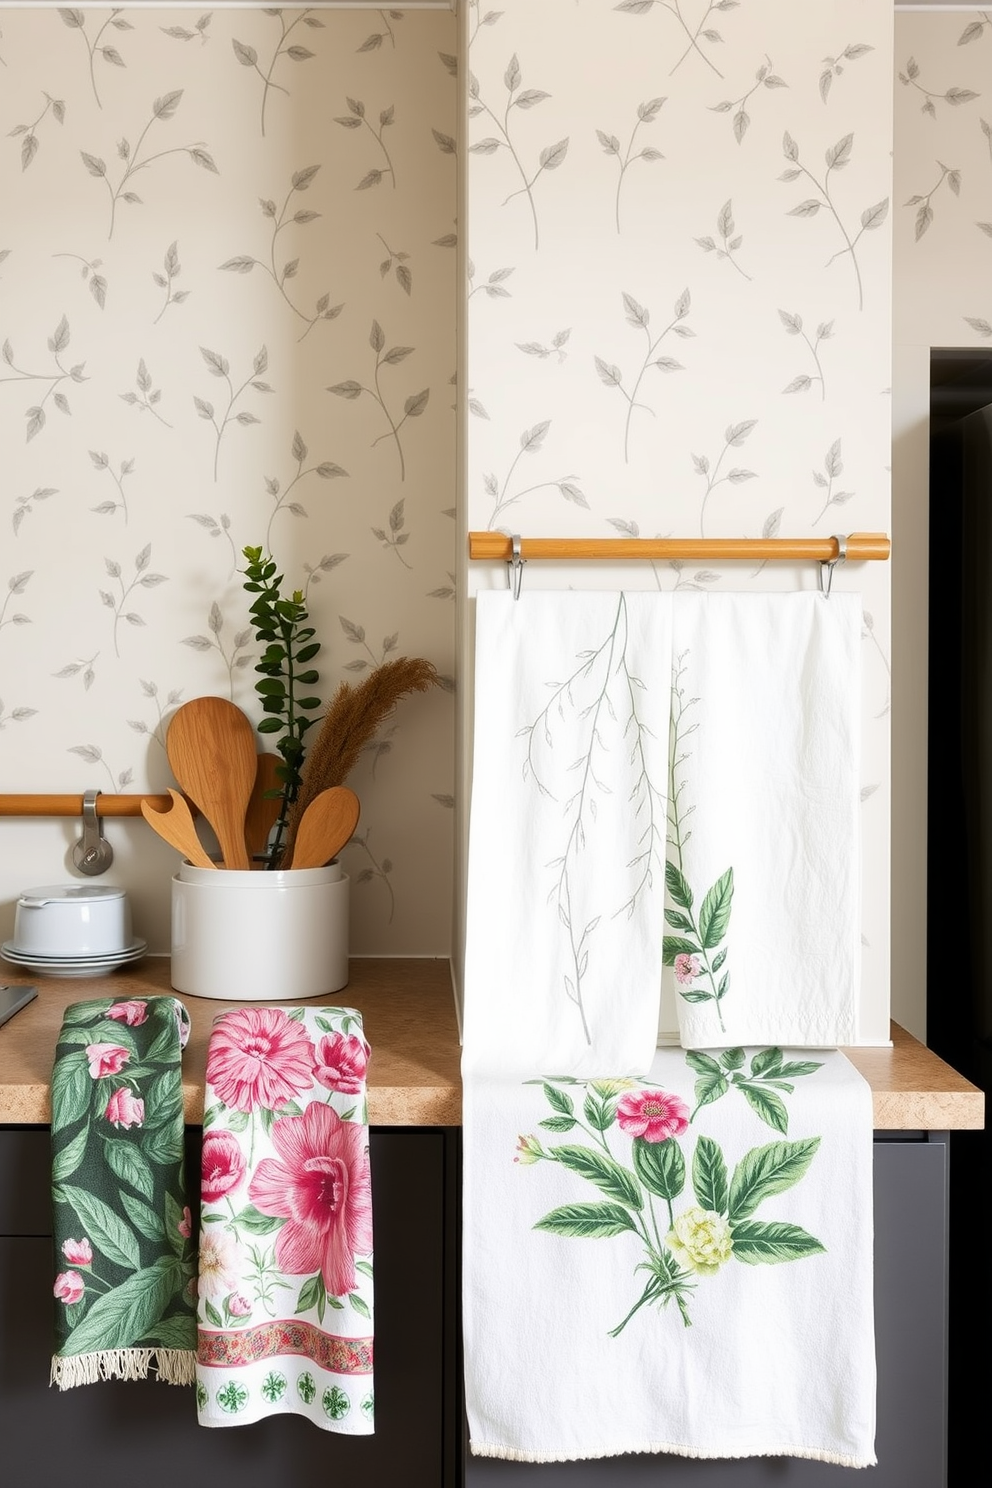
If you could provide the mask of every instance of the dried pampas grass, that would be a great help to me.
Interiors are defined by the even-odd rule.
[[[399,658],[376,667],[360,684],[342,683],[332,699],[319,730],[309,747],[302,769],[299,793],[289,809],[283,861],[290,861],[300,819],[310,801],[324,789],[343,784],[357,763],[362,751],[372,740],[403,697],[415,692],[425,692],[442,681],[433,664],[420,658]]]

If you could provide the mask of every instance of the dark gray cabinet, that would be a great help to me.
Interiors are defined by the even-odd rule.
[[[346,1439],[318,1431],[296,1417],[277,1418],[241,1428],[208,1432],[197,1426],[191,1392],[151,1382],[101,1384],[59,1394],[48,1387],[52,1324],[48,1132],[46,1128],[0,1128],[0,1464],[3,1480],[45,1488],[99,1481],[112,1472],[146,1488],[173,1488],[178,1480],[220,1488],[325,1488],[329,1482],[349,1480],[373,1488],[662,1488],[815,1488],[852,1483],[851,1470],[790,1459],[703,1462],[671,1457],[635,1456],[572,1464],[528,1465],[465,1457],[461,1406],[458,1307],[459,1132],[445,1129],[375,1129],[371,1135],[376,1237],[376,1436]],[[875,1255],[878,1386],[877,1468],[867,1471],[871,1488],[946,1488],[946,1351],[948,1139],[946,1133],[880,1133],[875,1144]],[[199,1133],[190,1131],[191,1172],[195,1172]]]
[[[946,1483],[946,1352],[948,1140],[946,1132],[877,1134],[874,1150],[876,1353],[878,1377],[876,1451],[879,1464],[864,1477],[871,1488],[943,1488]],[[852,1469],[794,1459],[759,1459],[709,1462],[662,1455],[621,1457],[580,1463],[536,1465],[467,1458],[465,1488],[662,1488],[825,1488],[862,1480]]]
[[[102,1383],[61,1393],[49,1388],[53,1266],[49,1190],[50,1148],[47,1128],[0,1128],[0,1479],[42,1488],[112,1481],[140,1484],[142,1488],[174,1488],[178,1482],[222,1488],[325,1488],[330,1481],[350,1482],[372,1488],[454,1488],[460,1469],[460,1386],[456,1330],[458,1133],[443,1130],[373,1129],[371,1152],[376,1254],[376,1434],[354,1439],[322,1432],[297,1416],[280,1417],[239,1428],[208,1430],[198,1427],[192,1391],[151,1381]],[[196,1173],[199,1132],[190,1130],[190,1173]]]

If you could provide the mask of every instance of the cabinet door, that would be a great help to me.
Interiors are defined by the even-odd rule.
[[[51,1235],[39,1232],[37,1133],[0,1132],[0,1176],[21,1175],[18,1234],[0,1237],[0,1481],[39,1488],[61,1488],[70,1483],[127,1482],[146,1488],[176,1488],[177,1482],[221,1488],[266,1488],[291,1483],[294,1488],[326,1488],[331,1480],[388,1488],[400,1482],[413,1488],[441,1488],[454,1455],[443,1434],[451,1432],[454,1411],[445,1412],[444,1328],[446,1247],[444,1241],[445,1133],[438,1131],[374,1131],[371,1138],[376,1261],[376,1434],[355,1439],[321,1431],[298,1417],[280,1417],[243,1427],[209,1430],[198,1427],[192,1390],[151,1381],[102,1383],[61,1392],[49,1388],[54,1274]]]
[[[942,1488],[946,1481],[946,1304],[947,1140],[882,1140],[874,1144],[875,1248],[875,1321],[878,1382],[876,1452],[879,1465],[868,1473],[872,1488]],[[465,1488],[653,1488],[840,1488],[861,1478],[846,1468],[795,1459],[692,1460],[671,1456],[642,1455],[575,1463],[534,1465],[468,1457]]]

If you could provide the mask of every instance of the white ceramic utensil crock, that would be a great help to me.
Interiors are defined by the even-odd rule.
[[[291,1001],[336,992],[348,983],[349,880],[336,862],[326,868],[281,871],[205,870],[184,865],[172,880],[172,937],[171,986],[179,993],[228,1001]]]

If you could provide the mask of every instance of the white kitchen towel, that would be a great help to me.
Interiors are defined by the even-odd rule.
[[[674,881],[664,850],[681,776],[669,752],[670,701],[678,681],[670,596],[586,593],[479,595],[476,617],[476,698],[463,1035],[465,1380],[471,1451],[477,1454],[546,1462],[651,1450],[704,1457],[791,1455],[862,1466],[873,1462],[874,1381],[871,1299],[871,1105],[869,1088],[842,1055],[783,1052],[782,1043],[708,1051],[656,1048],[664,929],[662,900]]]
[[[790,1456],[860,1467],[874,1464],[875,1378],[872,1308],[871,1090],[842,1053],[746,1049],[707,1055],[666,1047],[643,1079],[572,1080],[552,1064],[548,1079],[470,1078],[465,1085],[464,1311],[467,1409],[473,1454],[542,1463],[641,1452],[708,1458]]]
[[[531,1050],[553,1052],[569,1072],[648,1066],[657,1040],[660,997],[667,795],[671,596],[655,593],[525,592],[515,602],[509,593],[483,592],[476,603],[476,695],[467,915],[468,923],[464,1036],[467,1058],[482,1050],[491,1069],[517,1066],[524,1035]]]
[[[326,1431],[365,1436],[373,1432],[373,1230],[366,1097],[367,1045],[359,1012],[348,1007],[252,1005],[221,1013],[214,1020],[207,1056],[201,1177],[196,1381],[198,1422],[207,1427],[237,1426],[277,1414],[296,1413]]]
[[[680,1043],[687,1048],[770,1042],[824,1047],[857,1044],[860,985],[860,665],[862,609],[856,593],[681,594],[674,597],[673,672],[663,1025],[674,1007]]]

